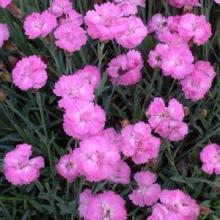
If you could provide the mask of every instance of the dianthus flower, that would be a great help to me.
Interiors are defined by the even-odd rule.
[[[141,78],[141,70],[143,66],[143,61],[140,52],[133,50],[132,50],[125,54],[120,55],[112,60],[111,61],[108,65],[107,73],[110,76],[113,83],[117,83],[119,85],[125,85],[123,86],[133,85],[137,83]]]
[[[63,14],[67,14],[71,9],[72,11],[72,3],[68,0],[53,0],[50,8],[52,13],[53,14],[57,17],[59,17],[63,15]]]
[[[55,43],[58,47],[63,49],[71,53],[77,51],[81,49],[81,47],[85,45],[87,41],[87,38],[85,30],[78,25],[75,24],[75,22],[66,22],[62,24],[55,30],[54,35],[56,39]]]
[[[77,159],[74,155],[74,151],[69,152],[71,153],[62,156],[59,160],[59,161],[56,166],[56,169],[59,174],[60,175],[66,179],[68,180],[66,181],[72,182],[79,174],[77,164]]]
[[[11,0],[0,0],[0,7],[5,8],[13,1]]]
[[[20,144],[16,146],[16,148],[5,155],[3,162],[3,171],[5,176],[8,181],[14,185],[24,185],[29,184],[34,181],[38,179],[40,175],[40,169],[44,167],[44,161],[43,157],[40,156],[30,159],[30,157],[32,153],[32,146],[24,143],[25,144]]]
[[[28,37],[30,39],[34,39],[38,37],[42,37],[42,38],[46,37],[49,33],[53,31],[54,27],[55,29],[57,25],[57,21],[55,16],[49,12],[47,11],[45,11],[41,13],[34,12],[26,17],[24,23],[24,27],[25,33]]]
[[[94,6],[95,10],[89,10],[86,14],[85,18],[84,19],[85,23],[88,27],[88,34],[94,39],[99,39],[102,41],[111,40],[119,36],[123,33],[125,29],[124,20],[122,17],[122,14],[119,6],[109,2],[103,4]]]
[[[210,24],[203,15],[199,16],[196,15],[191,13],[187,13],[187,14],[181,16],[179,23],[178,30],[179,35],[183,38],[189,41],[190,40],[192,40],[195,44],[200,45],[206,43],[211,36],[212,34],[211,30],[211,26]]]
[[[123,16],[128,16],[137,14],[138,10],[137,6],[134,2],[127,0],[114,0],[114,3],[118,5],[121,11]]]
[[[214,144],[209,144],[205,146],[200,154],[200,158],[203,163],[202,168],[203,171],[209,174],[214,174],[212,173],[219,174],[220,174],[220,145]]]
[[[162,204],[158,203],[153,207],[153,211],[151,216],[146,219],[149,220],[154,220],[158,219],[165,220],[169,219],[182,220],[197,220],[199,215],[199,207],[195,200],[191,198],[191,197],[180,190],[163,190],[160,195],[160,200]]]
[[[120,155],[119,150],[113,147],[112,146],[112,145],[106,137],[101,135],[97,135],[86,139],[80,142],[80,146],[75,151],[75,155],[78,161],[77,163],[79,167],[80,173],[81,174],[86,177],[87,180],[93,182],[91,181],[97,182],[105,179],[109,179],[113,174],[117,168],[120,161]]]
[[[160,146],[160,139],[155,137],[151,134],[151,129],[149,125],[143,122],[139,122],[133,125],[129,125],[122,129],[121,133],[123,140],[122,151],[124,155],[131,157],[134,162],[134,163],[139,164],[148,163],[150,159],[154,159],[157,158],[159,152]]]
[[[200,0],[169,0],[169,4],[175,7],[180,8],[184,7],[185,6],[200,6]]]
[[[0,49],[3,45],[3,43],[9,39],[9,32],[8,28],[6,24],[0,23]]]
[[[79,209],[81,214],[83,214],[82,217],[86,220],[105,220],[109,219],[114,220],[126,220],[127,218],[127,213],[125,207],[125,202],[122,197],[121,197],[112,191],[108,191],[95,195],[91,195],[91,191],[87,190],[80,195],[80,204]]]
[[[93,95],[94,90],[92,86],[93,85],[90,85],[88,80],[81,76],[77,74],[72,74],[74,75],[65,75],[61,76],[59,80],[56,83],[53,92],[58,96],[62,97],[60,101],[59,102],[59,107],[64,108],[66,109],[71,103],[73,104],[78,101],[93,101],[94,97],[94,93]]]
[[[59,24],[70,23],[74,24],[78,26],[79,26],[83,24],[83,16],[76,11],[77,10],[71,9],[73,10],[69,10],[65,15],[65,17],[61,17],[59,20]]]
[[[42,87],[46,84],[47,78],[47,74],[46,70],[47,66],[40,58],[34,55],[32,56],[26,57],[19,61],[17,63],[15,67],[12,72],[12,78],[13,82],[16,86],[22,90],[34,89],[38,89]]]
[[[178,141],[183,139],[188,132],[188,128],[187,124],[183,122],[184,114],[184,110],[182,104],[180,103],[175,99],[171,99],[169,102],[168,107],[166,107],[164,102],[162,98],[156,97],[151,103],[147,111],[147,115],[149,118],[149,123],[154,130],[155,128],[155,132],[162,136],[163,138],[167,138],[172,141]]]
[[[167,18],[165,18],[162,14],[158,13],[158,14],[153,15],[149,21],[148,23],[148,27],[149,33],[155,32],[158,33],[160,32],[166,27],[167,23]]]
[[[215,73],[214,69],[210,64],[209,62],[205,61],[197,61],[194,66],[194,69],[191,74],[186,76],[183,80],[181,80],[182,89],[184,93],[186,98],[195,101],[202,99],[211,87],[212,83],[213,80],[216,74]]]
[[[78,139],[84,139],[90,136],[92,136],[100,132],[104,127],[106,119],[105,112],[100,106],[96,105],[95,106],[92,102],[78,101],[77,102],[72,104],[70,103],[68,108],[66,110],[64,116],[64,122],[63,126],[66,133],[68,135]]]
[[[166,49],[166,53],[164,55],[163,53],[162,59],[161,68],[165,76],[170,76],[174,78],[175,79],[182,79],[186,76],[192,73],[194,67],[193,63],[194,61],[194,57],[189,49],[187,45],[181,44],[183,45],[169,45],[168,49]]]
[[[147,35],[148,33],[147,27],[146,27],[141,19],[135,16],[131,16],[127,18],[124,18],[125,24],[124,22],[125,27],[126,27],[124,32],[118,37],[116,37],[116,42],[126,48],[131,49],[137,47],[143,40]]]
[[[90,65],[86,65],[84,68],[79,70],[75,72],[76,75],[82,78],[83,78],[88,81],[88,82],[92,87],[93,89],[97,89],[99,87],[101,80],[101,75],[100,71],[96,66]]]
[[[136,205],[141,206],[139,207],[150,206],[157,202],[159,195],[161,191],[161,188],[159,184],[155,183],[156,181],[156,176],[154,173],[147,171],[141,171],[143,172],[139,172],[134,175],[134,178],[138,185],[137,189],[133,190],[133,191],[129,196],[130,200]]]

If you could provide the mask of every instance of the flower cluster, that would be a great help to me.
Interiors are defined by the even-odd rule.
[[[214,174],[212,173],[219,174],[220,174],[220,145],[214,144],[208,144],[208,145],[204,147],[204,148],[200,154],[201,161],[203,162],[202,169],[205,172],[209,174]]]
[[[142,20],[134,15],[129,16],[125,16],[127,9],[124,8],[129,7],[129,12],[132,4],[136,7],[139,5],[143,5],[143,2],[139,1],[133,1],[133,3],[128,3],[128,1],[117,1],[118,4],[114,4],[109,2],[101,5],[95,5],[94,10],[89,10],[86,14],[85,19],[85,23],[88,27],[88,34],[94,39],[98,39],[102,41],[113,40],[114,38],[117,42],[119,44],[126,48],[131,49],[137,47],[143,40],[147,36],[148,32],[147,27],[143,24]],[[127,14],[135,14],[134,12]],[[127,4],[127,6],[124,5]]]
[[[157,202],[158,199],[161,192],[161,188],[159,184],[155,183],[156,181],[156,175],[148,171],[141,171],[143,172],[139,172],[134,175],[134,178],[138,185],[137,189],[134,190],[129,196],[129,197],[135,205],[137,205],[141,207],[148,206],[150,206]]]
[[[0,47],[1,49],[5,41],[7,41],[9,38],[9,32],[8,28],[6,24],[0,23]]]
[[[141,78],[141,70],[143,66],[143,61],[140,52],[134,50],[130,50],[127,54],[124,54],[120,55],[112,60],[111,61],[108,65],[107,72],[109,76],[110,76],[113,83],[120,85],[128,86],[129,85],[133,85],[137,83]]]
[[[159,97],[156,97],[151,103],[146,113],[149,118],[149,123],[154,130],[154,131],[160,135],[164,138],[167,138],[172,141],[178,141],[184,139],[185,136],[188,132],[188,128],[187,124],[183,122],[184,116],[184,109],[181,103],[180,103],[175,99],[171,99],[167,107],[166,106],[163,99]]]
[[[5,8],[13,1],[11,0],[0,0],[0,7]]]
[[[17,63],[15,67],[12,72],[12,76],[13,82],[16,86],[22,90],[37,89],[41,88],[42,87],[46,84],[47,78],[47,74],[46,70],[47,66],[40,58],[34,55],[32,56],[26,57],[19,61]]]
[[[89,189],[85,189],[80,195],[80,202],[79,209],[80,217],[84,218],[84,220],[95,220],[93,219],[100,220],[108,219],[115,220],[126,220],[127,218],[127,213],[125,207],[125,202],[122,197],[118,195],[112,191],[108,191],[94,195],[93,195]]]
[[[206,20],[205,16],[198,16],[192,13],[188,13],[181,16],[171,16],[167,18],[162,16],[161,14],[157,14],[152,17],[148,24],[149,31],[155,34],[160,43],[156,45],[155,49],[150,52],[148,62],[152,68],[160,68],[165,76],[169,76],[180,81],[184,93],[186,98],[195,101],[203,98],[210,88],[215,75],[214,70],[210,63],[206,61],[199,61],[195,62],[194,56],[190,50],[190,46],[193,42],[197,45],[202,45],[207,42],[211,35],[211,26]],[[186,4],[182,1],[171,1],[181,4]]]
[[[6,178],[9,182],[15,185],[22,185],[29,184],[39,178],[40,173],[40,169],[44,167],[44,161],[43,157],[40,156],[30,159],[30,157],[32,153],[32,146],[24,143],[25,144],[21,144],[17,145],[15,149],[7,153],[4,158],[3,163],[3,171]]]
[[[199,215],[199,207],[195,201],[195,200],[191,198],[191,197],[180,190],[163,190],[160,195],[159,197],[161,203],[156,203],[153,207],[152,215],[146,219],[149,220],[154,220],[158,219],[165,220],[169,219],[182,220],[187,220],[185,219],[193,220],[197,220]]]

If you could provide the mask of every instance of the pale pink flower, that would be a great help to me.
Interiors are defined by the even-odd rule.
[[[153,15],[149,21],[148,23],[148,27],[149,33],[156,32],[157,34],[161,32],[161,30],[162,32],[165,27],[166,29],[167,22],[167,18],[165,18],[162,14],[158,13],[158,14]]]
[[[131,157],[134,162],[134,163],[139,164],[148,163],[150,159],[154,159],[157,158],[159,152],[160,146],[160,139],[155,137],[151,134],[151,129],[149,125],[143,122],[139,122],[133,125],[129,125],[122,129],[121,133],[123,140],[122,151],[124,155]]]
[[[162,98],[156,97],[151,103],[148,108],[147,113],[146,113],[149,118],[149,123],[154,130],[155,128],[155,132],[162,136],[163,138],[167,138],[172,141],[178,141],[183,139],[188,132],[188,128],[187,124],[183,122],[184,114],[184,109],[181,103],[180,103],[175,99],[171,99],[169,102],[168,107],[166,107],[164,102]]]
[[[179,35],[183,38],[187,40],[193,40],[194,43],[198,45],[202,45],[202,44],[206,43],[211,36],[212,34],[211,30],[211,26],[210,24],[203,15],[199,16],[196,15],[191,13],[187,13],[187,14],[181,16],[179,23],[178,29]]]
[[[88,81],[89,84],[95,89],[97,89],[99,87],[101,80],[101,73],[99,69],[98,68],[98,67],[91,65],[88,65],[84,66],[84,68],[79,70],[75,72],[75,74],[83,78]]]
[[[194,69],[191,74],[186,76],[183,80],[181,80],[182,89],[184,93],[186,98],[195,101],[202,99],[211,87],[212,85],[213,80],[216,74],[214,70],[214,69],[209,62],[205,61],[197,61],[194,66]]]
[[[81,174],[86,177],[87,180],[93,182],[91,181],[97,182],[105,179],[109,179],[113,174],[117,168],[120,161],[120,154],[118,150],[119,149],[114,148],[106,137],[101,135],[97,135],[86,139],[80,142],[80,144],[79,148],[75,150],[75,155],[78,161],[77,163],[79,167],[80,173]]]
[[[57,21],[55,16],[46,10],[47,11],[45,11],[41,13],[34,12],[26,17],[24,23],[24,27],[25,33],[28,37],[30,39],[34,39],[38,37],[42,37],[43,38],[47,36],[50,32],[52,32],[55,27],[56,29],[57,23]]]
[[[200,0],[169,0],[169,4],[175,7],[180,8],[184,7],[185,6],[200,6]]]
[[[109,179],[111,181],[115,183],[128,184],[130,183],[130,178],[131,170],[127,163],[121,160],[118,165],[116,169],[114,171],[112,175]]]
[[[63,15],[63,14],[67,14],[71,9],[72,11],[72,2],[69,1],[71,0],[53,0],[50,8],[52,13],[53,14],[57,17],[59,17]]]
[[[108,65],[107,73],[110,76],[113,83],[117,83],[118,85],[122,85],[126,86],[133,85],[139,82],[141,78],[141,70],[143,66],[143,61],[140,52],[133,50],[132,50],[125,54],[120,55],[112,60],[111,61]]]
[[[200,154],[200,158],[203,164],[202,166],[202,170],[207,173],[210,174],[214,174],[212,173],[219,174],[220,174],[220,146],[216,144],[209,144],[205,146]]]
[[[133,1],[125,0],[114,0],[114,1],[119,7],[121,11],[123,16],[128,16],[137,14],[138,10],[137,6]]]
[[[94,97],[94,93],[93,95],[94,90],[92,86],[93,85],[90,85],[88,80],[87,80],[83,77],[77,74],[72,74],[74,75],[64,75],[59,78],[58,82],[56,82],[53,92],[58,96],[62,97],[60,101],[59,102],[59,107],[64,108],[66,109],[71,103],[73,104],[78,101],[93,101]]]
[[[0,0],[0,7],[5,8],[13,1],[11,0]]]
[[[155,183],[156,181],[156,176],[154,173],[147,171],[141,171],[143,172],[139,172],[134,175],[134,179],[136,180],[138,187],[129,195],[129,199],[136,205],[141,206],[139,207],[150,206],[157,202],[158,199],[161,191],[161,188],[159,184]]]
[[[122,197],[118,195],[112,191],[106,191],[104,192],[96,195],[91,198],[89,195],[89,200],[90,201],[85,201],[85,199],[81,199],[83,200],[83,204],[87,203],[87,204],[82,206],[87,208],[87,210],[83,211],[83,213],[84,220],[105,220],[109,219],[114,220],[126,220],[127,218],[127,213],[125,207],[125,202]],[[88,195],[84,195],[82,196],[87,197]]]
[[[92,102],[78,101],[72,104],[70,103],[68,108],[66,110],[64,116],[64,122],[63,127],[66,134],[73,137],[73,138],[82,139],[98,134],[99,132],[103,130],[105,124],[106,118],[105,112],[104,111],[100,106],[96,105],[95,106]]]
[[[0,48],[3,46],[4,42],[8,40],[9,38],[9,32],[8,28],[6,24],[0,23]]]
[[[25,185],[37,180],[39,178],[40,174],[40,169],[44,167],[44,161],[43,157],[40,156],[30,159],[30,157],[32,153],[32,146],[24,143],[25,144],[21,144],[17,145],[15,149],[7,153],[4,158],[3,163],[3,172],[7,180],[14,185]]]
[[[41,88],[46,84],[47,78],[47,74],[46,70],[47,66],[40,58],[34,55],[32,56],[26,57],[19,61],[17,63],[15,67],[12,72],[12,78],[13,82],[16,86],[22,90],[36,89],[40,89]]]
[[[59,24],[68,23],[72,23],[78,26],[79,26],[83,24],[83,16],[76,11],[77,10],[72,9],[68,11],[65,15],[65,17],[61,17],[59,20]]]
[[[72,151],[68,153],[70,154],[63,155],[59,160],[59,161],[56,166],[56,169],[59,174],[60,175],[66,179],[68,180],[66,181],[72,182],[79,174],[77,164],[77,159],[78,158],[74,157],[74,151]]]
[[[147,27],[146,27],[141,19],[135,16],[131,16],[127,18],[124,18],[125,31],[119,36],[117,37],[116,38],[117,43],[121,45],[126,48],[131,49],[137,47],[143,40],[147,35],[148,33]]]
[[[55,30],[54,35],[56,39],[55,43],[58,47],[63,49],[71,53],[77,51],[78,51],[82,48],[81,47],[85,45],[87,41],[87,37],[84,29],[82,28],[74,22],[65,22],[62,24]]]
[[[93,195],[92,194],[91,190],[89,189],[85,189],[81,194],[80,192],[79,199],[79,205],[78,209],[80,217],[83,218],[83,217],[86,218],[86,217],[89,213],[88,212],[88,207],[91,203],[93,200],[95,196]]]
[[[122,19],[122,14],[119,6],[109,2],[103,4],[94,6],[94,10],[89,10],[86,14],[85,18],[84,19],[85,23],[88,27],[88,34],[94,39],[100,39],[101,41],[112,40],[116,37],[120,36],[124,31],[125,30],[124,19]]]

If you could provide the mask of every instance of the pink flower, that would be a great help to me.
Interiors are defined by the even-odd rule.
[[[109,179],[111,181],[115,183],[128,184],[130,183],[130,178],[131,170],[127,163],[121,160],[118,165],[116,169],[114,171],[112,175]]]
[[[194,70],[193,71],[190,75],[186,76],[183,80],[181,80],[182,89],[184,93],[186,98],[195,101],[202,99],[211,87],[212,86],[212,82],[216,74],[215,73],[214,69],[209,62],[203,61],[197,61],[195,64]]]
[[[94,90],[92,86],[93,85],[90,85],[88,80],[85,79],[85,78],[78,74],[75,74],[71,75],[65,75],[61,76],[59,80],[56,83],[53,92],[58,96],[62,97],[60,101],[59,102],[59,107],[67,109],[71,103],[73,104],[78,101],[93,101],[94,97],[94,93],[93,95]]]
[[[178,141],[183,139],[188,132],[188,128],[187,124],[183,122],[184,114],[184,110],[182,104],[181,104],[175,99],[171,99],[167,108],[162,98],[160,98],[156,97],[151,103],[147,111],[147,115],[149,118],[149,123],[154,130],[155,128],[155,132],[162,136],[163,138],[167,138],[172,141]]]
[[[92,136],[100,132],[104,127],[106,119],[105,112],[100,106],[96,105],[95,106],[92,102],[78,101],[73,104],[69,104],[69,106],[66,110],[64,116],[64,123],[63,125],[65,133],[68,135],[78,139],[84,139],[90,136]]]
[[[113,174],[117,168],[120,161],[120,154],[118,150],[119,149],[114,148],[106,137],[101,135],[97,135],[92,137],[91,137],[84,140],[80,142],[80,147],[75,151],[75,155],[78,161],[78,164],[80,172],[83,176],[85,176],[87,180],[93,182],[91,181],[97,182],[105,179],[109,179]]]
[[[51,10],[52,14],[53,14],[57,17],[59,17],[63,15],[63,14],[67,14],[68,12],[72,10],[72,3],[68,0],[53,0],[51,6]]]
[[[79,210],[84,210],[80,212],[83,214],[84,220],[102,220],[106,219],[117,220],[126,220],[127,218],[127,213],[125,207],[125,202],[122,197],[121,197],[112,191],[108,191],[95,195],[91,196],[89,191],[83,192],[80,202],[80,206]]]
[[[92,89],[97,89],[99,87],[101,80],[101,75],[100,70],[95,66],[91,65],[87,65],[82,69],[78,70],[75,74],[88,81],[88,83],[94,88]]]
[[[56,166],[57,172],[68,181],[71,182],[79,175],[77,164],[77,159],[78,158],[74,157],[74,151],[62,156],[59,160],[58,164]]]
[[[213,0],[218,4],[220,4],[220,0]]]
[[[149,125],[143,122],[139,122],[133,125],[129,125],[122,129],[121,133],[123,140],[122,151],[124,155],[131,157],[134,162],[134,163],[139,164],[148,163],[150,159],[158,158],[157,157],[159,152],[160,146],[160,139],[157,138],[152,135],[151,134],[151,129]]]
[[[22,90],[35,89],[39,89],[43,87],[46,83],[47,79],[46,64],[42,62],[42,60],[38,57],[34,55],[32,56],[26,57],[19,61],[17,63],[15,67],[12,72],[12,79],[14,84]]]
[[[15,149],[6,154],[3,161],[3,171],[5,176],[8,181],[14,185],[24,185],[29,184],[34,181],[38,179],[40,174],[40,169],[44,167],[44,161],[43,157],[40,156],[30,159],[30,157],[32,153],[32,146],[24,143],[24,144],[17,145]]]
[[[11,0],[0,0],[0,7],[5,8],[13,1]]]
[[[202,168],[203,171],[209,174],[214,174],[212,173],[219,174],[220,174],[220,146],[216,144],[209,144],[205,146],[200,154],[200,158],[203,163]]]
[[[141,206],[139,207],[150,206],[157,202],[158,199],[161,191],[161,188],[159,184],[155,183],[156,181],[156,175],[151,172],[147,171],[141,171],[143,172],[139,172],[134,175],[134,179],[135,179],[138,185],[137,189],[133,190],[133,191],[129,196],[130,200],[136,205]]]
[[[83,24],[83,16],[76,11],[77,10],[72,9],[67,12],[66,13],[64,19],[62,16],[59,20],[60,24],[69,23],[73,23],[78,26],[79,26]]]
[[[1,49],[5,41],[7,41],[9,38],[9,32],[8,28],[6,24],[0,23],[0,47]]]
[[[195,15],[191,13],[189,13],[182,16],[181,17],[179,23],[178,29],[180,36],[187,40],[193,40],[194,43],[198,45],[202,45],[202,44],[206,43],[211,36],[212,35],[211,30],[211,26],[209,22],[207,22],[205,16],[202,15],[200,16]]]
[[[117,83],[118,85],[122,85],[127,86],[136,84],[141,78],[141,70],[143,66],[143,61],[140,52],[133,50],[132,50],[125,54],[120,55],[112,60],[111,61],[108,65],[107,73],[110,76],[113,83]]]
[[[193,70],[194,66],[193,67],[194,58],[191,52],[187,46],[183,45],[177,45],[179,46],[173,45],[169,45],[168,49],[166,49],[166,53],[162,55],[162,61],[161,68],[165,76],[170,76],[174,78],[175,79],[182,79],[187,75],[191,74]]]
[[[121,35],[124,31],[125,30],[124,19],[122,19],[122,14],[119,6],[109,2],[103,4],[94,6],[95,10],[89,10],[86,14],[85,18],[84,19],[85,23],[88,27],[88,34],[94,39],[99,39],[102,41],[111,40]]]
[[[90,189],[85,189],[81,194],[80,192],[79,199],[79,205],[78,209],[80,217],[83,218],[84,216],[84,218],[89,214],[88,211],[88,207],[91,203],[93,200],[95,196],[92,195],[92,193]]]
[[[124,18],[125,31],[119,36],[117,37],[116,38],[117,43],[121,45],[126,48],[131,49],[137,47],[143,40],[147,35],[148,33],[147,27],[144,24],[141,19],[135,16],[131,16],[127,18]]]
[[[56,39],[55,43],[58,47],[63,49],[71,53],[77,51],[81,49],[81,47],[85,45],[87,41],[87,37],[84,29],[82,28],[74,22],[66,22],[62,24],[55,30],[54,35]]]
[[[188,5],[191,6],[200,6],[200,2],[199,1],[201,0],[169,0],[169,4],[175,7],[180,8],[181,8]]]
[[[167,23],[167,18],[165,18],[162,14],[158,13],[158,14],[153,15],[149,21],[148,23],[148,27],[149,33],[155,32],[158,33],[160,32],[166,27]]]
[[[27,35],[29,39],[34,39],[38,37],[42,37],[42,38],[46,37],[49,33],[53,31],[54,27],[55,29],[57,25],[57,21],[55,16],[49,12],[47,11],[45,11],[40,14],[35,12],[29,15],[25,18],[24,25],[25,34]]]
[[[128,16],[137,14],[138,11],[137,6],[133,1],[125,0],[114,0],[114,1],[119,7],[121,11],[123,16]]]

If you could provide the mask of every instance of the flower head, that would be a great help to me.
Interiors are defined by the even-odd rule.
[[[9,39],[9,32],[8,28],[6,24],[0,23],[0,49],[3,45],[3,43]]]
[[[59,17],[63,15],[63,14],[67,14],[68,12],[72,10],[72,3],[68,0],[53,0],[51,4],[51,10],[52,14],[53,14],[57,17]]]
[[[0,0],[0,7],[5,8],[13,1],[11,0]]]

